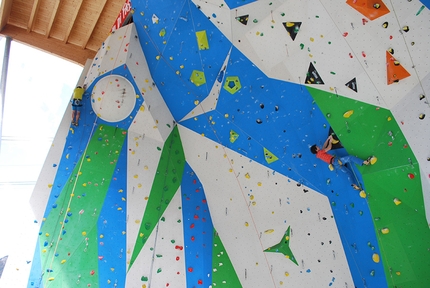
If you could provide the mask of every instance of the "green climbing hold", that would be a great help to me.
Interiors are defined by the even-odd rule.
[[[264,156],[267,163],[270,164],[278,160],[278,158],[271,152],[267,149],[263,147],[264,152]]]
[[[159,273],[163,271],[161,270],[163,269],[159,268],[157,269],[157,273]]]
[[[141,279],[141,281],[148,281],[148,277],[144,276],[142,276]]]
[[[301,50],[305,49],[304,48],[304,44],[302,42],[300,45]]]
[[[163,215],[163,218],[162,216],[160,220],[164,222],[165,222],[165,217]]]
[[[163,28],[162,28],[159,33],[160,38],[161,37],[164,37],[166,33],[166,30]]]

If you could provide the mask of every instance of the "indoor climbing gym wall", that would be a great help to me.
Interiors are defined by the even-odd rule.
[[[413,288],[428,287],[430,280],[430,106],[429,102],[430,80],[430,20],[429,1],[355,1],[149,0],[131,0],[131,23],[111,32],[94,58],[89,60],[77,84],[86,87],[79,126],[71,125],[70,107],[66,112],[31,200],[40,227],[28,287],[270,287]],[[332,154],[340,157],[351,154],[364,160],[373,155],[369,165],[346,164],[359,189],[353,189],[346,174],[318,159],[309,151],[312,144],[322,146],[329,135],[334,135]]]

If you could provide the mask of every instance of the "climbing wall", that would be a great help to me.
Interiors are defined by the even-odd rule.
[[[136,1],[131,2],[134,22],[110,33],[79,83],[87,85],[81,122],[55,138],[63,152],[59,158],[59,147],[51,151],[32,201],[39,212],[40,231],[28,287],[61,287],[77,285],[92,287],[423,287],[430,282],[428,248],[430,244],[430,176],[428,79],[429,11],[425,2],[348,1],[340,3],[331,1],[296,1],[176,0]],[[308,151],[312,144],[322,145],[332,130],[341,140],[330,153],[340,156],[351,154],[364,159],[373,154],[377,162],[368,166],[349,165],[362,191],[353,190],[342,171],[333,171]]]

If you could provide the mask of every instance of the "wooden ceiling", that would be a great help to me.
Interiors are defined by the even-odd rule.
[[[2,0],[0,15],[0,35],[9,36],[14,40],[40,49],[84,66],[86,60],[94,58],[97,51],[110,32],[113,25],[120,12],[125,0]]]

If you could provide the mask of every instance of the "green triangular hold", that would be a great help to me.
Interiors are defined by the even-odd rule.
[[[233,265],[223,244],[216,230],[214,229],[213,245],[212,254],[212,282],[214,286],[218,284],[218,285],[222,287],[226,286],[231,287],[243,287],[241,284]],[[221,285],[226,283],[227,285]]]
[[[287,258],[297,265],[299,265],[298,264],[289,246],[290,236],[290,226],[289,226],[279,243],[271,247],[267,248],[264,252],[268,252],[281,253]]]
[[[175,127],[164,144],[160,157],[155,177],[151,189],[149,198],[143,217],[137,238],[133,250],[128,269],[130,269],[137,258],[140,252],[172,199],[176,193],[180,185],[185,165],[185,157],[178,128],[176,125]]]
[[[236,141],[239,136],[239,134],[232,130],[230,130],[230,142],[233,143]]]
[[[279,160],[274,154],[267,149],[266,148],[262,148],[264,149],[264,156],[267,163],[270,164],[278,160]]]

